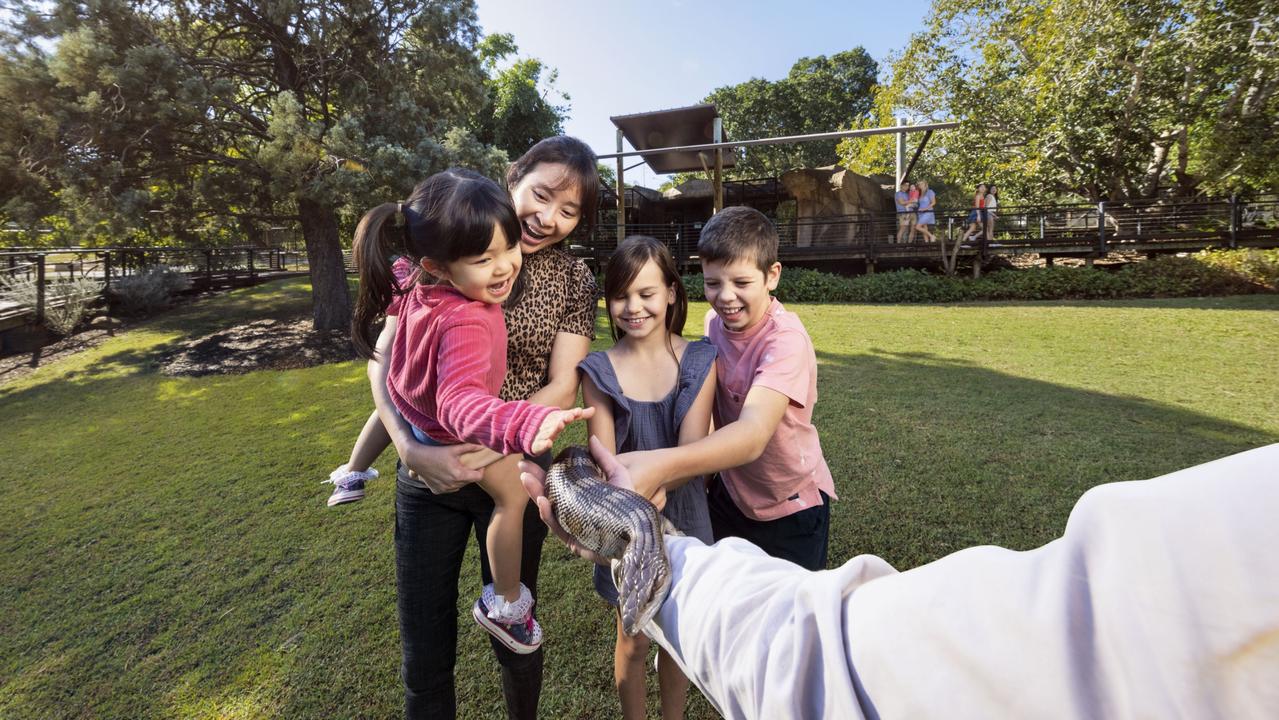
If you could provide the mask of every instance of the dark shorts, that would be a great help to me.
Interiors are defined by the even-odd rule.
[[[810,570],[820,570],[826,567],[829,534],[830,500],[826,493],[821,493],[823,504],[775,520],[761,521],[747,517],[736,505],[721,481],[717,477],[708,490],[708,502],[714,536],[717,541],[726,537],[738,537],[748,540],[772,556],[788,560]]]

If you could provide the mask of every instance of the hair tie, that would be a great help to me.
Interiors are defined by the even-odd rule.
[[[408,249],[411,239],[411,217],[412,209],[405,202],[401,201],[396,203],[395,225],[403,229],[403,237],[406,250]]]

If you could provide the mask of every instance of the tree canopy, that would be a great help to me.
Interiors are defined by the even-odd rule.
[[[729,139],[748,139],[823,132],[851,128],[871,111],[878,65],[862,47],[828,56],[804,57],[795,62],[786,77],[776,81],[754,78],[738,84],[715,89],[702,101],[716,104]],[[728,177],[747,178],[777,175],[792,168],[828,165],[837,162],[836,141],[738,149],[737,164]]]
[[[1021,199],[1044,201],[1070,196],[1097,199],[1279,190],[1279,85],[1279,25],[1266,0],[1162,0],[1134,3],[1123,0],[1101,0],[1086,7],[1064,0],[935,0],[925,27],[891,63],[891,79],[877,90],[872,125],[888,125],[900,114],[919,122],[958,119],[962,127],[937,135],[921,161],[922,173],[968,184],[991,179]],[[893,135],[847,140],[840,146],[843,161],[856,172],[892,172]]]
[[[351,311],[340,254],[339,228],[373,205],[405,196],[415,181],[456,163],[499,176],[512,149],[532,133],[558,131],[566,108],[558,105],[500,112],[522,101],[523,80],[537,81],[543,68],[533,59],[496,73],[494,59],[516,52],[510,36],[484,44],[471,0],[301,0],[263,4],[226,1],[63,0],[20,9],[3,34],[6,52],[0,71],[0,98],[21,111],[5,115],[0,180],[6,218],[29,224],[53,214],[81,239],[116,244],[139,238],[206,244],[227,237],[243,242],[275,223],[297,223],[305,240],[314,288],[316,327],[345,327]],[[486,107],[497,107],[496,122],[478,123]]]

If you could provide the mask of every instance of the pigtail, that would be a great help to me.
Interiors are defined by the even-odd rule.
[[[391,256],[405,252],[405,239],[407,232],[402,205],[395,203],[384,203],[367,212],[361,219],[355,232],[353,247],[353,257],[359,273],[359,287],[351,326],[353,343],[358,354],[365,358],[374,358],[376,340],[373,329],[395,296],[404,293],[392,270]]]

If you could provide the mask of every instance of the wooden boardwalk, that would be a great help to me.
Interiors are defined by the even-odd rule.
[[[1103,203],[999,208],[992,241],[980,240],[958,248],[958,256],[971,264],[975,259],[1034,253],[1051,261],[1055,257],[1099,258],[1113,252],[1164,253],[1191,252],[1206,248],[1279,247],[1279,197],[1247,201],[1233,199],[1172,202],[1147,201],[1121,204]],[[877,262],[889,262],[901,266],[940,266],[943,251],[954,252],[966,229],[968,211],[939,211],[933,231],[939,242],[910,241],[896,242],[897,218],[892,213],[820,218],[777,224],[780,240],[779,255],[784,262],[862,261],[872,270]],[[678,225],[627,225],[625,233],[650,235],[668,244],[681,267],[695,264],[701,223]],[[575,252],[598,266],[603,264],[616,246],[616,226],[600,226],[587,238],[574,239]]]

